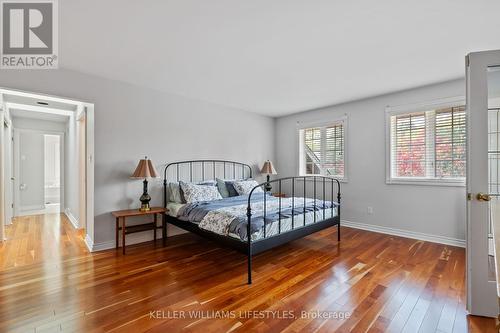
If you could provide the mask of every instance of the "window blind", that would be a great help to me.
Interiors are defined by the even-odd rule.
[[[466,167],[466,122],[465,105],[434,110],[394,115],[390,117],[391,136],[390,140],[391,158],[391,178],[420,179],[461,179],[465,177]]]
[[[465,107],[462,106],[436,111],[435,134],[436,177],[443,178],[450,178],[465,177],[466,167],[466,120]]]
[[[303,153],[301,157],[306,168],[300,172],[303,174],[318,174],[329,175],[339,177],[344,177],[345,173],[345,154],[344,150],[345,138],[344,123],[340,122],[324,126],[301,129],[303,140]]]
[[[426,117],[425,113],[403,115],[394,117],[394,133],[395,137],[394,152],[394,169],[396,177],[425,177],[426,164],[428,159],[426,156]]]

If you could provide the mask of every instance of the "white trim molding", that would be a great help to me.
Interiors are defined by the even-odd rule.
[[[68,208],[67,207],[64,211],[65,214],[68,219],[71,223],[74,228],[76,229],[80,229],[79,224],[79,222],[77,218],[72,214],[70,209]]]
[[[153,235],[153,231],[144,231],[144,232],[133,234],[129,234],[126,238],[126,246],[142,243],[152,242],[154,238]],[[85,241],[89,250],[89,251],[93,252],[107,250],[111,249],[115,249],[116,245],[116,240],[110,240],[102,242],[97,243],[93,243],[88,234]],[[161,233],[157,232],[157,241],[162,239]],[[119,246],[121,247],[122,244],[121,237],[119,237]]]
[[[344,226],[368,231],[375,232],[407,238],[414,239],[436,243],[465,248],[466,244],[465,239],[458,239],[444,236],[434,235],[423,233],[399,229],[387,227],[344,220],[341,220],[341,226]]]
[[[84,240],[84,241],[86,245],[89,252],[93,252],[96,250],[93,250],[94,244],[93,245],[93,240],[91,238],[87,233]]]

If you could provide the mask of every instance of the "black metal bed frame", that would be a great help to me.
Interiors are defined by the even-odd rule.
[[[339,180],[328,176],[312,175],[311,176],[289,177],[272,180],[259,184],[252,189],[248,197],[247,216],[247,240],[242,240],[201,229],[196,224],[180,220],[167,214],[163,215],[164,221],[185,230],[189,231],[220,244],[234,249],[247,255],[248,284],[252,284],[252,256],[273,248],[332,226],[338,225],[337,240],[340,241],[340,206],[341,196]],[[291,230],[281,232],[281,195],[278,199],[278,233],[271,236],[266,235],[266,205],[267,195],[263,195],[263,209],[264,219],[263,238],[251,241],[251,221],[252,217],[251,198],[255,190],[260,187],[265,191],[266,186],[276,182],[280,193],[284,182],[290,182],[291,188],[292,209],[291,220]],[[222,165],[224,170],[222,174],[223,179],[227,176],[227,166],[232,172],[232,177],[236,176],[236,168],[241,168],[242,179],[245,178],[245,170],[249,170],[247,179],[252,177],[252,169],[248,164],[237,162],[221,160],[193,160],[169,163],[165,166],[163,186],[163,201],[165,209],[168,203],[167,192],[167,173],[169,168],[176,167],[176,181],[180,180],[180,169],[181,165],[189,166],[189,181],[193,182],[193,165],[201,165],[202,172],[200,181],[217,178],[217,166]],[[304,205],[303,210],[304,225],[296,228],[294,223],[295,213],[295,180],[303,180],[303,195]],[[309,179],[313,179],[314,205],[314,218],[313,223],[305,224],[305,214],[306,184]],[[318,178],[320,185],[320,191],[323,201],[331,201],[330,218],[328,216],[323,208],[323,219],[316,221],[316,207]],[[211,178],[205,178],[206,165],[212,166]],[[334,202],[334,184],[337,184],[337,202]],[[326,200],[327,193],[331,195],[331,200]],[[329,193],[326,190],[328,183],[331,187]],[[337,215],[332,214],[336,205]],[[165,227],[164,229],[164,241],[167,236]]]

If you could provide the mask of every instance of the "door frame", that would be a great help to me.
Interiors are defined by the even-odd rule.
[[[488,172],[488,122],[488,82],[487,71],[490,66],[500,65],[500,50],[469,53],[466,57],[466,88],[467,122],[467,193],[470,198],[467,202],[466,251],[466,275],[467,309],[470,314],[489,317],[497,317],[499,312],[498,303],[497,286],[496,281],[490,281],[488,271],[489,266],[488,259],[488,228],[489,208],[487,202],[478,201],[475,197],[477,193],[488,193],[489,189],[487,176]]]
[[[8,225],[12,224],[12,220],[14,216],[14,157],[13,134],[13,127],[12,120],[6,108],[6,112],[4,114],[4,135],[4,143],[3,147],[6,148],[3,150],[4,156],[4,173],[3,177],[4,181],[4,219],[5,217],[4,224]],[[7,132],[8,134],[10,129],[10,134],[7,138]],[[7,174],[7,170],[11,171]]]
[[[21,208],[20,201],[20,190],[19,186],[20,176],[20,152],[19,148],[20,136],[21,133],[39,133],[43,135],[58,135],[60,138],[60,177],[61,181],[60,188],[60,213],[64,213],[65,202],[64,198],[65,180],[65,133],[60,131],[40,130],[17,128],[13,127],[14,141],[14,180],[14,217],[26,215],[19,209]],[[44,207],[45,205],[45,196],[44,198]]]
[[[4,167],[3,149],[4,145],[4,125],[3,127],[5,112],[3,100],[3,97],[0,93],[0,149],[0,166],[0,224],[0,242],[6,241],[5,228],[5,213],[4,215],[5,194]]]
[[[78,227],[86,226],[85,242],[89,250],[92,252],[94,240],[94,169],[95,165],[94,158],[94,142],[95,138],[94,121],[94,104],[79,100],[35,92],[29,92],[0,86],[0,112],[3,105],[2,101],[4,94],[11,94],[19,96],[42,99],[50,101],[75,104],[83,106],[86,113],[86,199],[86,222]],[[2,239],[3,217],[0,217],[0,222],[2,222],[2,226],[0,226],[0,242]],[[3,195],[3,182],[0,180],[0,199]],[[3,171],[4,167],[3,163],[0,158],[0,176]],[[0,149],[2,146],[2,140],[0,137]],[[0,118],[4,117],[1,113]]]

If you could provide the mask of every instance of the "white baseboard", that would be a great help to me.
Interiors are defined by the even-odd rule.
[[[462,239],[458,239],[444,236],[433,235],[424,233],[416,232],[393,228],[375,225],[368,224],[349,221],[345,220],[341,220],[341,225],[353,228],[375,232],[397,236],[414,239],[437,243],[466,248],[466,241]]]
[[[71,212],[69,208],[66,208],[64,212],[68,219],[71,223],[75,229],[79,229],[79,223],[78,221]]]
[[[340,225],[344,226],[359,229],[386,234],[408,238],[454,246],[465,248],[465,240],[416,232],[393,228],[342,220]],[[112,249],[115,249],[115,240],[111,240],[98,243],[93,243],[89,236],[87,234],[85,241],[90,252],[93,252]],[[153,240],[153,235],[152,231],[133,234],[131,234],[126,237],[126,246],[151,241]],[[161,231],[157,230],[157,238],[161,240]],[[118,240],[121,247],[121,239]],[[169,234],[172,235],[172,234],[169,230]]]
[[[93,252],[93,242],[89,235],[87,233],[84,240],[84,241],[86,245],[88,250],[90,251],[88,252]]]
[[[88,234],[87,234],[85,238],[85,243],[89,251],[90,252],[94,252],[111,249],[115,248],[115,241],[108,241],[100,243],[94,243],[93,241]],[[127,245],[129,245],[128,243],[127,241]]]
[[[145,231],[140,233],[132,234],[127,235],[126,240],[126,246],[152,241],[154,238],[152,231]],[[116,245],[115,240],[111,240],[98,243],[93,243],[91,247],[91,252],[101,251],[103,250],[114,249]],[[157,239],[162,239],[161,229],[157,229]],[[121,246],[121,234],[119,240],[119,246]]]

